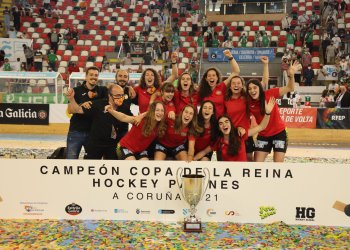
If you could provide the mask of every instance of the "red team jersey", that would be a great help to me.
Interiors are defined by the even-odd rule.
[[[285,124],[281,118],[277,104],[276,103],[271,113],[269,122],[267,126],[263,131],[259,132],[259,135],[266,137],[272,136],[277,134],[285,130]],[[259,100],[252,100],[249,107],[250,111],[254,116],[258,124],[261,122],[264,117],[265,116],[260,114],[260,105]],[[267,102],[272,97],[278,98],[280,97],[279,92],[279,88],[271,88],[273,89],[266,90],[265,93],[265,98]]]
[[[226,114],[230,117],[233,124],[236,128],[241,127],[245,129],[246,133],[243,138],[245,141],[248,137],[248,132],[250,125],[250,119],[248,115],[247,117],[246,111],[246,107],[247,103],[245,99],[246,98],[241,97],[237,99],[231,99],[227,101],[225,101]]]
[[[206,97],[202,100],[202,102],[208,100],[212,101],[215,105],[216,110],[217,118],[224,114],[225,110],[224,99],[226,92],[227,87],[226,86],[224,82],[220,82],[222,83],[217,84],[210,95]]]
[[[179,114],[186,105],[190,104],[197,108],[198,103],[198,99],[199,97],[197,92],[195,92],[188,96],[183,95],[180,91],[175,91],[174,98],[173,100],[175,104],[176,108],[176,114]]]
[[[147,93],[147,89],[143,89],[139,86],[136,86],[134,89],[137,95],[138,100],[139,112],[142,113],[146,112],[148,109],[151,96],[151,94]]]
[[[157,101],[159,101],[163,103],[165,107],[165,117],[168,117],[168,113],[171,111],[175,111],[173,112],[176,113],[176,110],[175,105],[173,101],[167,102],[167,103],[163,101],[162,97],[160,97],[162,96],[158,97],[154,100]]]
[[[144,120],[142,120],[142,121],[138,126],[134,125],[133,125],[131,129],[120,141],[120,145],[123,147],[128,149],[134,153],[140,153],[148,148],[152,142],[156,139],[157,135],[156,133],[157,127],[157,125],[154,129],[150,135],[146,137],[142,135],[142,128],[144,124]]]
[[[195,154],[196,154],[201,151],[205,149],[206,147],[210,145],[211,135],[211,127],[207,128],[204,128],[204,134],[201,136],[195,138]]]
[[[185,143],[188,140],[193,140],[195,139],[194,136],[188,135],[189,128],[188,127],[184,128],[179,132],[181,133],[175,133],[174,124],[175,122],[172,120],[167,119],[167,128],[166,132],[164,136],[158,140],[160,144],[161,144],[169,148],[174,148]]]
[[[213,151],[217,151],[217,152],[221,151],[222,161],[240,161],[244,162],[247,161],[246,155],[246,151],[245,144],[243,139],[239,139],[241,143],[241,145],[238,154],[234,156],[228,155],[228,145],[224,140],[223,138],[219,138],[215,145],[211,147]]]

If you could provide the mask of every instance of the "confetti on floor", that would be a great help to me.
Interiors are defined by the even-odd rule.
[[[97,221],[87,220],[0,220],[0,249],[153,249],[261,249],[350,249],[350,227],[335,227],[287,225],[282,222],[270,224],[252,224],[224,223],[203,223],[204,229],[202,233],[183,233],[181,223],[169,223],[138,221],[113,221],[101,220]]]

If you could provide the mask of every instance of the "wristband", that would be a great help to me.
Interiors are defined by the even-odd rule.
[[[269,113],[265,112],[265,115],[270,115],[271,113],[272,112]]]
[[[230,61],[234,59],[234,57],[230,57],[229,60]]]

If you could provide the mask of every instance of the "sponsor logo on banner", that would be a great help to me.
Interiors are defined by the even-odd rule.
[[[82,211],[82,207],[77,204],[73,203],[68,205],[67,205],[65,209],[65,210],[67,214],[75,216],[76,215],[80,214]]]
[[[317,128],[321,128],[342,129],[350,129],[350,110],[348,109],[334,108],[328,108],[324,109],[318,109],[317,112],[318,112],[317,117]]]
[[[317,109],[315,108],[279,108],[280,115],[282,119],[285,123],[288,128],[316,128],[317,114]]]
[[[225,213],[226,216],[239,216],[241,215],[237,212],[232,210],[226,210]]]
[[[276,208],[275,208],[271,206],[262,206],[260,207],[259,208],[259,215],[261,219],[265,219],[271,216],[276,214],[277,212]]]
[[[234,48],[230,50],[233,56],[237,62],[260,62],[260,57],[263,56],[268,56],[271,62],[274,58],[275,53],[273,48]],[[228,58],[224,56],[223,51],[227,48],[209,48],[208,56],[209,54],[208,60],[211,62],[227,62]]]
[[[91,212],[107,212],[107,210],[105,209],[91,209]]]
[[[150,214],[150,210],[142,210],[138,208],[136,210],[136,214]]]
[[[175,210],[167,209],[159,209],[158,212],[158,214],[175,214]]]
[[[186,216],[190,213],[190,211],[187,207],[186,209],[183,209],[183,215]]]
[[[296,220],[301,221],[314,221],[315,215],[316,217],[316,212],[315,208],[311,207],[296,207]]]
[[[213,209],[207,209],[207,215],[210,217],[214,216],[215,214],[216,216],[216,211]]]
[[[128,213],[128,211],[124,209],[114,209],[114,213],[120,213],[124,214]]]
[[[42,215],[45,210],[42,208],[35,206],[30,205],[25,205],[24,208],[24,210],[27,211],[22,214],[26,215]]]
[[[43,125],[49,125],[49,105],[45,104],[14,104],[4,103],[0,105],[0,124],[22,124]]]

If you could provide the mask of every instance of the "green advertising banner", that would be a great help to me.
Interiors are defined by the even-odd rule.
[[[67,103],[67,101],[66,97],[62,94],[63,95],[58,95],[58,99],[56,103],[56,97],[55,93],[39,93],[35,94],[31,93],[32,94],[24,93],[16,93],[10,94],[0,93],[0,102],[3,103],[20,103],[41,104],[53,104],[57,103],[59,104],[63,104]]]

